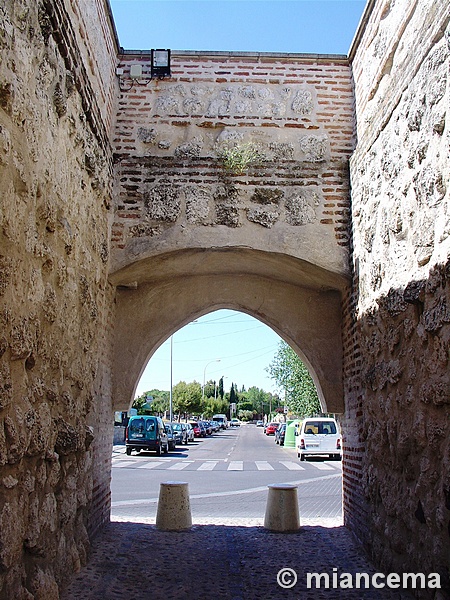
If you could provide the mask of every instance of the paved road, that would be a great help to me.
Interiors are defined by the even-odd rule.
[[[267,485],[273,483],[298,483],[299,509],[302,520],[313,520],[317,522],[341,519],[342,474],[340,461],[325,461],[321,458],[304,462],[299,462],[294,449],[281,447],[275,444],[273,436],[265,436],[262,430],[252,425],[246,425],[236,429],[230,429],[181,447],[167,455],[157,457],[152,453],[141,452],[128,457],[123,446],[113,447],[112,472],[112,519],[151,522],[155,520],[160,482],[172,480],[180,480],[189,482],[192,515],[194,522],[211,522],[218,523],[263,519],[267,498]]]

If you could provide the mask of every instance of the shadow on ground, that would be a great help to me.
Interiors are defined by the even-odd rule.
[[[184,532],[161,532],[154,525],[126,522],[111,522],[99,535],[94,542],[88,565],[81,570],[61,596],[61,600],[139,600],[175,598],[179,600],[253,600],[290,599],[312,600],[327,599],[352,600],[408,599],[412,597],[407,593],[389,589],[347,589],[333,588],[333,567],[339,575],[344,572],[354,574],[358,572],[375,573],[374,569],[345,527],[328,528],[317,526],[304,526],[298,533],[284,534],[270,532],[262,527],[244,527],[217,525],[194,525],[191,530]],[[331,588],[307,589],[307,572],[329,574]],[[294,569],[298,581],[289,589],[284,589],[276,582],[279,571],[286,568]],[[284,582],[292,581],[288,572]]]

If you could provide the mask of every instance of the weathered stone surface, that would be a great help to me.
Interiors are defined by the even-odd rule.
[[[149,189],[144,198],[145,205],[148,210],[148,217],[156,221],[163,221],[172,222],[176,221],[180,213],[181,206],[180,203],[180,191],[177,186],[173,186],[168,183],[163,183],[150,189]]]
[[[247,213],[248,220],[259,224],[267,228],[270,228],[278,221],[280,214],[279,210],[274,206],[271,211],[269,206],[263,207],[250,208]]]
[[[449,50],[443,31],[449,32],[448,5],[426,1],[420,6],[412,2],[386,4],[381,24],[373,14],[355,63],[364,68],[356,87],[356,102],[360,104],[357,129],[359,141],[351,163],[353,225],[355,234],[353,259],[358,273],[355,300],[358,306],[358,339],[361,350],[358,361],[365,366],[366,381],[352,390],[347,386],[348,411],[361,409],[361,434],[353,435],[346,445],[356,447],[360,440],[369,459],[358,468],[354,455],[348,459],[353,476],[369,481],[357,503],[369,501],[371,514],[364,537],[371,544],[374,557],[387,570],[439,571],[448,586],[448,532],[450,520],[443,483],[448,479],[449,433],[448,408],[450,384],[448,369],[449,353],[449,284],[445,273],[448,260],[449,178],[449,153],[443,138],[448,132],[448,72]],[[427,34],[429,42],[415,57],[408,50],[421,27],[431,27]],[[430,9],[440,24],[423,19]],[[399,23],[405,23],[405,29],[398,28]],[[402,92],[397,88],[402,79]],[[435,38],[430,37],[434,26]]]
[[[312,223],[316,220],[315,207],[317,201],[315,192],[310,193],[300,192],[298,194],[294,194],[287,198],[285,202],[286,214],[286,221],[291,225],[298,226]]]

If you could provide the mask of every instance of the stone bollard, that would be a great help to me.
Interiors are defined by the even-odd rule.
[[[190,529],[192,524],[188,486],[188,482],[171,481],[160,483],[160,490],[156,520],[156,527],[161,530],[170,531],[180,531]]]
[[[269,489],[265,514],[264,527],[272,531],[281,532],[293,532],[300,530],[300,522],[298,504],[297,485],[289,484],[269,484]]]

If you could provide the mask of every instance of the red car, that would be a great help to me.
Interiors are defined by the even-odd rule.
[[[267,425],[265,433],[267,434],[265,435],[275,435],[275,431],[276,431],[280,423],[276,422],[272,422]]]
[[[193,429],[194,433],[194,437],[206,437],[206,431],[204,427],[201,423],[197,422],[191,422],[190,424]]]

